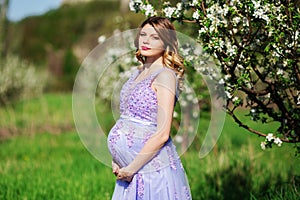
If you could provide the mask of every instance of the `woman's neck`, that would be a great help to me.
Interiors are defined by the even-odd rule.
[[[150,68],[152,69],[156,68],[160,68],[163,67],[163,56],[160,56],[155,58],[153,57],[147,57],[145,62],[144,65],[145,70],[150,70]]]

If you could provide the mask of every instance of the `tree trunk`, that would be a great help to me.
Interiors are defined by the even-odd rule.
[[[129,0],[120,0],[120,12],[123,14],[127,12],[128,12],[129,8]]]
[[[7,36],[8,32],[8,25],[7,12],[9,4],[9,0],[0,0],[0,36],[0,55],[2,58],[6,57],[7,53],[8,45],[8,40]]]

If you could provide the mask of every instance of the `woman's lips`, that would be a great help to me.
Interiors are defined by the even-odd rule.
[[[149,50],[152,49],[144,46],[140,47],[143,49],[141,50]]]

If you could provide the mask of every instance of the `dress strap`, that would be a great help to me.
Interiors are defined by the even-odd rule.
[[[135,80],[139,74],[140,72],[140,70],[136,69],[138,70],[136,70],[131,74],[130,78],[131,80]]]

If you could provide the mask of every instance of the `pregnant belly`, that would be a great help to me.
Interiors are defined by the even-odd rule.
[[[125,120],[118,120],[109,133],[107,141],[110,152],[113,158],[121,167],[126,166],[131,162],[140,151],[150,137],[155,131],[157,127],[146,126],[133,122]]]

